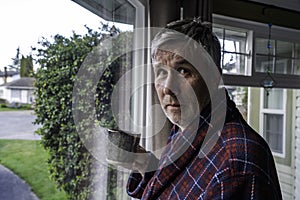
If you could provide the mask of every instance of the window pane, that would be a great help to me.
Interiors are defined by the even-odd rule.
[[[244,32],[229,30],[225,30],[225,35],[224,50],[226,51],[233,52],[246,53],[246,46],[247,38],[247,34]]]
[[[291,69],[292,65],[291,59],[288,59],[276,58],[276,60],[274,72],[280,74],[289,74],[291,73]]]
[[[268,43],[268,39],[258,38],[257,37],[255,44],[255,50],[257,54],[263,54],[267,55],[269,54]],[[271,55],[275,55],[274,54],[275,41],[273,40],[270,41],[271,47],[271,52],[270,50]]]
[[[296,59],[295,61],[294,59],[294,74],[296,75],[300,75],[300,59]]]
[[[292,60],[290,59],[274,57],[275,56],[268,57],[270,56],[265,56],[257,55],[256,58],[256,64],[255,71],[258,72],[265,72],[270,71],[271,73],[284,74],[291,74],[292,68]],[[274,64],[275,62],[275,66]]]
[[[300,59],[300,44],[296,44],[295,47],[295,58]]]
[[[220,27],[213,27],[213,31],[217,36],[221,45],[221,49],[222,53],[221,58],[221,65],[223,69],[223,74],[227,74],[250,75],[251,71],[251,67],[252,59],[247,52],[248,49],[246,49],[248,41],[248,34],[247,30],[238,29],[232,28],[228,29],[228,27],[224,28],[219,26]]]
[[[224,53],[223,56],[223,63],[222,67],[223,69],[223,73],[228,74],[245,74],[245,67],[246,57],[247,56],[238,54],[232,53]]]
[[[283,93],[283,89],[277,89],[273,88],[275,89],[270,90],[268,96],[267,93],[264,89],[264,108],[271,109],[283,109],[283,99],[284,95]]]
[[[292,57],[293,49],[293,43],[281,41],[277,41],[276,50],[276,56],[281,56],[290,58]]]
[[[266,56],[257,55],[256,58],[255,71],[258,72],[267,72],[269,70],[270,72],[274,72],[274,67],[273,65],[274,59],[273,55],[272,57]]]
[[[283,115],[279,114],[264,114],[264,125],[263,123],[264,129],[264,135],[272,151],[278,153],[283,153]]]
[[[300,56],[300,44],[293,43],[284,41],[272,40],[270,42],[271,50],[267,49],[268,43],[268,39],[260,38],[256,38],[255,48],[256,52],[255,53],[256,57],[255,64],[255,72],[266,72],[268,71],[272,73],[281,74],[291,74],[300,75],[300,68],[299,64]],[[274,47],[276,47],[276,51],[274,51]]]
[[[213,32],[215,33],[219,40],[221,47],[221,51],[224,51],[223,46],[224,37],[223,32],[224,29],[222,28],[213,27]]]
[[[226,88],[230,97],[235,103],[238,109],[242,115],[245,120],[247,121],[248,113],[248,87],[229,86],[228,86],[226,86]]]

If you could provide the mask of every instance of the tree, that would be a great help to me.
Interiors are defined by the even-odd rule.
[[[19,72],[20,68],[20,49],[19,47],[16,49],[17,51],[15,58],[12,58],[13,62],[12,65],[9,65],[10,70],[14,70],[18,72]]]
[[[23,77],[33,77],[33,59],[31,55],[29,56],[24,57],[23,54],[20,61],[20,76]]]
[[[70,199],[88,199],[93,192],[95,184],[91,178],[96,176],[94,168],[96,161],[83,143],[77,132],[83,130],[87,138],[92,137],[89,129],[85,129],[85,124],[88,120],[82,122],[78,130],[74,122],[72,106],[73,102],[72,94],[74,84],[77,79],[76,76],[80,67],[89,53],[104,40],[110,37],[109,28],[106,24],[101,26],[100,31],[93,31],[87,27],[87,34],[82,36],[75,33],[69,38],[59,35],[55,35],[52,42],[44,38],[44,39],[38,43],[42,46],[36,50],[37,54],[37,62],[40,66],[36,73],[35,92],[36,97],[35,110],[37,117],[35,123],[43,126],[37,130],[38,134],[42,135],[42,143],[49,152],[50,156],[48,161],[52,180],[56,181],[58,187],[64,189],[68,195]],[[116,64],[117,60],[105,73],[102,80],[96,85],[97,89],[94,97],[96,102],[98,120],[103,124],[110,125],[114,123],[112,118],[107,117],[110,113],[109,99],[115,82],[113,76],[119,71],[120,65]],[[113,56],[118,54],[118,49],[114,49],[115,52],[107,55],[107,60],[115,60]],[[82,115],[88,115],[86,105],[82,102]],[[95,70],[91,64],[90,71]],[[79,91],[83,93],[90,91]],[[101,65],[105,65],[104,61]],[[117,199],[113,197],[110,199]]]

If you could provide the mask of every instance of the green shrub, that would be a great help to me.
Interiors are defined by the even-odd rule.
[[[31,110],[33,108],[32,105],[33,104],[22,104],[21,107],[21,109],[26,110]]]
[[[0,108],[7,108],[7,105],[5,104],[0,104]]]
[[[0,104],[6,104],[8,102],[4,99],[0,98]]]
[[[72,102],[72,95],[74,83],[77,79],[76,75],[79,69],[86,57],[92,50],[92,49],[110,36],[106,32],[111,28],[103,24],[99,32],[87,28],[87,34],[82,36],[74,33],[72,37],[69,38],[59,35],[54,36],[52,42],[46,39],[40,42],[41,47],[37,50],[38,62],[40,66],[36,75],[35,89],[36,100],[34,109],[37,116],[36,123],[43,126],[37,130],[38,134],[42,135],[42,145],[50,152],[49,167],[52,179],[55,180],[59,188],[63,188],[68,195],[69,199],[88,199],[95,186],[92,177],[96,176],[95,171],[93,167],[96,161],[95,159],[86,148],[78,135],[77,131],[84,131],[87,138],[92,137],[89,129],[85,129],[85,121],[80,124],[79,129],[75,124],[73,117]],[[117,59],[111,67],[107,69],[103,78],[96,86],[97,93],[94,95],[96,106],[98,120],[105,126],[116,126],[112,116],[109,102],[114,83],[116,82],[115,76],[120,67]],[[79,109],[82,116],[89,115],[86,108],[90,105],[84,105],[84,100]],[[112,54],[107,57],[108,61],[114,59]],[[93,64],[89,69],[93,72]],[[87,94],[90,91],[80,91]]]

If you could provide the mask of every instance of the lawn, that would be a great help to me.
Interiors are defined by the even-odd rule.
[[[0,163],[10,169],[20,177],[26,181],[32,188],[33,192],[42,200],[63,200],[67,199],[64,192],[56,189],[54,182],[49,179],[49,174],[47,170],[47,166],[46,162],[48,155],[41,145],[39,141],[21,140],[0,140]]]
[[[20,107],[15,107],[17,108],[13,107],[7,107],[6,105],[2,104],[0,104],[0,111],[12,111],[27,110],[32,110],[32,108],[30,104],[25,104]]]

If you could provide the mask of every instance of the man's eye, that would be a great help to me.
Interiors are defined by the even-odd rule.
[[[156,72],[156,76],[163,76],[167,74],[166,70],[162,69],[158,69]]]
[[[183,68],[178,68],[178,72],[183,75],[185,76],[190,74],[190,70]]]

